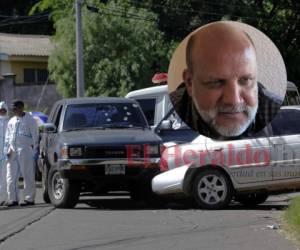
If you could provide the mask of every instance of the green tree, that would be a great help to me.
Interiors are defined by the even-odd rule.
[[[170,52],[172,52],[175,44],[173,41],[179,42],[189,33],[196,28],[209,22],[221,20],[235,20],[244,22],[259,29],[272,39],[279,49],[283,57],[286,64],[288,79],[294,82],[300,87],[300,72],[299,68],[300,60],[300,4],[299,0],[280,0],[276,1],[268,0],[224,0],[220,1],[196,0],[135,0],[119,1],[117,5],[111,0],[106,6],[106,8],[126,9],[130,13],[140,13],[144,16],[157,18],[157,23],[153,23],[149,26],[156,30],[157,27],[161,31],[159,40],[157,44],[164,44],[163,39],[169,42],[160,46],[163,49],[157,50],[156,60],[150,62],[152,69],[162,70],[166,70],[166,59],[170,58]],[[70,12],[73,7],[73,0],[44,0],[39,3],[42,10],[51,9],[54,20],[58,22],[65,18],[65,14]],[[140,20],[126,20],[125,18],[110,16],[99,16],[97,18],[89,12],[89,20],[100,19],[101,28],[97,23],[99,30],[107,30],[110,24],[119,22],[123,25],[140,27],[147,23]],[[131,35],[128,26],[124,33],[121,31],[123,27],[117,25],[116,29],[120,29],[121,34]],[[98,66],[94,65],[96,67],[104,67],[105,63],[101,60]],[[92,30],[84,32],[90,33],[88,37],[93,35]],[[112,55],[106,56],[101,54],[102,57],[109,59]],[[142,86],[137,80],[135,86]],[[154,42],[155,36],[148,41]],[[145,51],[143,45],[140,51]],[[145,47],[148,40],[144,40]],[[106,5],[98,5],[104,8]],[[85,25],[89,22],[85,20]],[[90,29],[85,26],[85,30]],[[106,41],[101,40],[106,45]],[[74,74],[75,68],[71,73]],[[59,28],[57,24],[55,28]]]
[[[166,71],[171,54],[173,43],[165,43],[163,37],[163,33],[157,29],[156,15],[147,10],[134,7],[126,1],[110,1],[106,4],[99,3],[99,1],[90,1],[89,3],[99,8],[100,13],[93,13],[84,7],[82,8],[83,22],[84,44],[84,62],[86,90],[86,96],[123,96],[128,92],[132,90],[148,86],[154,73],[158,70],[162,71]],[[75,96],[75,79],[76,74],[75,53],[75,19],[73,1],[44,0],[34,7],[43,10],[51,8],[53,11],[53,18],[56,30],[53,40],[55,45],[55,49],[49,60],[49,66],[50,76],[57,84],[58,88],[62,95],[68,97]]]
[[[299,68],[300,62],[300,0],[226,0],[219,1],[215,0],[211,1],[205,0],[146,0],[142,1],[132,0],[130,1],[137,6],[150,9],[158,15],[159,19],[159,29],[164,32],[166,37],[171,40],[180,41],[189,33],[196,28],[213,21],[224,20],[234,20],[244,22],[257,28],[269,36],[279,49],[284,59],[287,70],[288,79],[295,82],[300,89],[300,72]]]

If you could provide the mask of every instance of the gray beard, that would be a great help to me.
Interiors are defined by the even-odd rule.
[[[249,126],[255,119],[258,107],[258,103],[256,106],[252,107],[248,105],[244,104],[239,104],[234,106],[230,105],[223,106],[219,106],[209,110],[203,110],[198,107],[197,102],[196,102],[193,97],[193,101],[196,108],[199,114],[204,121],[218,133],[222,136],[227,137],[232,137],[241,135]],[[224,126],[216,124],[216,120],[217,114],[220,112],[245,112],[247,117],[246,121],[241,124],[237,125],[228,126]]]

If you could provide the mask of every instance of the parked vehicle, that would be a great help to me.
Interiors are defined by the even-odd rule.
[[[43,124],[47,122],[48,116],[42,112],[38,111],[30,111],[32,112],[28,112],[32,115],[36,122],[38,127],[42,126]]]
[[[133,91],[129,93],[124,97],[134,99],[138,101],[145,115],[150,126],[156,126],[162,119],[167,113],[172,106],[172,104],[169,98],[168,91],[168,85],[163,85],[161,86],[156,86]]]
[[[157,133],[161,137],[164,142],[174,142],[179,144],[189,142],[196,138],[198,134],[185,125],[181,120],[173,109],[172,110],[173,106],[169,98],[168,89],[168,85],[164,85],[160,86],[156,86],[133,91],[128,93],[125,98],[129,98],[134,99],[138,101],[153,131]],[[289,81],[288,80],[286,94],[283,105],[300,105],[300,96],[297,88],[295,84]]]
[[[271,193],[282,193],[300,189],[300,106],[287,106],[282,107],[275,119],[262,131],[252,138],[226,141],[216,141],[201,135],[194,140],[193,142],[168,148],[163,152],[161,160],[161,168],[164,172],[154,177],[152,181],[152,190],[158,194],[165,195],[185,196],[190,197],[197,203],[199,207],[209,209],[218,209],[226,207],[233,198],[245,205],[256,205],[264,202]]]
[[[187,125],[183,123],[174,110],[173,106],[169,98],[168,89],[168,85],[162,85],[133,91],[127,94],[126,98],[134,99],[138,101],[153,131],[161,137],[164,142],[174,142],[179,144],[189,142],[196,138],[198,135],[198,133],[190,129]]]
[[[50,113],[47,123],[43,125],[43,133],[40,147],[42,160],[42,179],[43,195],[45,202],[51,202],[55,207],[66,208],[74,207],[77,203],[81,192],[97,194],[115,190],[129,190],[133,196],[140,194],[147,196],[151,191],[151,180],[159,171],[160,147],[161,139],[151,131],[143,113],[136,101],[124,98],[116,98],[101,97],[97,98],[87,98],[65,99],[55,103]]]
[[[283,105],[287,106],[290,105],[300,105],[300,97],[299,92],[297,86],[293,83],[289,81],[287,83],[287,89],[286,94]]]

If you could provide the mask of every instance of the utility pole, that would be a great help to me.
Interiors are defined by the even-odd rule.
[[[82,29],[81,12],[81,8],[84,0],[75,0],[76,18],[76,81],[77,93],[77,97],[83,97],[84,95],[85,90],[84,83],[84,74],[83,53],[83,40]]]

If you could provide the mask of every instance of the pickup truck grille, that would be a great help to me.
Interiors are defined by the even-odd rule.
[[[86,147],[85,152],[85,157],[88,158],[127,158],[127,151],[125,146],[114,146],[116,147],[110,146],[98,146],[96,147]]]

